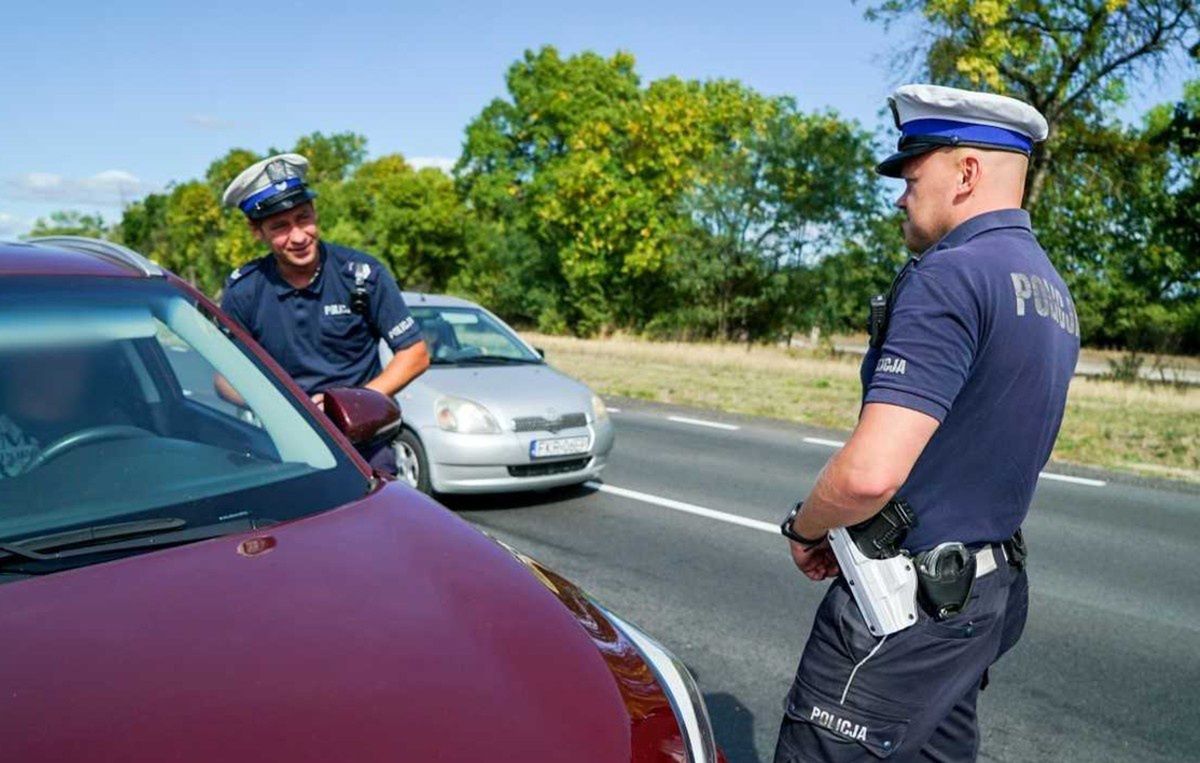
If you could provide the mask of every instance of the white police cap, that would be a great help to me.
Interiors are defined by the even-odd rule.
[[[901,134],[896,152],[878,165],[876,169],[882,175],[899,177],[904,162],[913,157],[945,146],[968,146],[992,150],[1006,150],[1030,155],[1035,143],[1045,140],[1049,131],[1046,120],[1035,108],[1020,100],[1000,95],[925,84],[910,84],[898,88],[889,99],[889,105]]]
[[[317,194],[306,186],[304,179],[308,170],[308,160],[300,154],[288,153],[269,157],[253,164],[238,175],[227,187],[223,196],[223,204],[229,207],[238,206],[251,220],[259,220],[315,198]]]

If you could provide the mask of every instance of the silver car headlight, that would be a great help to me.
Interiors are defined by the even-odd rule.
[[[593,422],[599,422],[604,421],[609,419],[609,415],[606,404],[599,396],[593,393],[591,396],[591,403],[593,415]]]
[[[639,629],[616,616],[606,609],[597,604],[606,617],[634,644],[652,670],[670,702],[683,735],[689,763],[717,763],[717,756],[715,739],[706,706],[696,682],[684,664],[657,642]]]
[[[435,419],[439,427],[445,431],[468,434],[493,434],[501,431],[497,421],[485,407],[471,400],[452,396],[444,396],[435,401]]]

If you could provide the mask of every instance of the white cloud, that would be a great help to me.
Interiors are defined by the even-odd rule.
[[[34,172],[4,179],[0,183],[0,196],[23,201],[52,202],[60,204],[89,204],[105,206],[120,206],[159,189],[154,185],[143,180],[128,171],[115,169],[101,172],[86,178],[71,178],[52,173]]]
[[[14,215],[0,211],[0,239],[7,238],[14,238],[19,235],[25,233],[29,226],[26,221]]]
[[[221,130],[231,128],[237,124],[233,121],[207,114],[193,114],[186,117],[187,123],[205,130]]]
[[[454,166],[457,160],[449,157],[431,156],[424,157],[407,157],[406,160],[410,165],[416,169],[420,169],[430,167],[438,169],[445,173],[449,174]]]

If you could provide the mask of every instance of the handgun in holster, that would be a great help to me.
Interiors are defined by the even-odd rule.
[[[902,500],[893,500],[871,518],[854,526],[830,530],[829,538],[842,574],[848,583],[869,630],[876,636],[882,636],[902,630],[917,622],[917,579],[912,558],[900,547],[909,529],[916,524],[916,517],[909,505]]]

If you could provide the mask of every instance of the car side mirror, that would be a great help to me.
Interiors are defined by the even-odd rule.
[[[399,433],[402,419],[400,409],[393,399],[371,389],[357,388],[332,388],[324,391],[323,412],[343,434],[355,445],[362,445],[393,438]]]
[[[534,347],[535,352],[539,355],[540,358],[545,359],[546,354],[544,349],[539,347]]]

